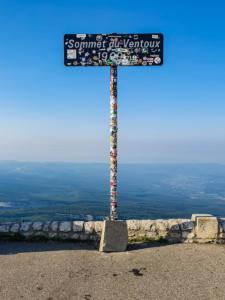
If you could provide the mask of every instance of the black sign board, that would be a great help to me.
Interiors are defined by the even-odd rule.
[[[163,64],[163,35],[158,33],[159,34],[68,34],[64,35],[64,62],[65,66],[154,66]]]

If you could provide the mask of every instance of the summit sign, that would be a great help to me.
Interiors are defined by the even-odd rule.
[[[64,62],[65,66],[146,66],[163,65],[163,34],[66,34],[64,37]]]
[[[94,66],[110,66],[110,154],[109,152],[110,160],[110,220],[113,221],[117,220],[118,216],[117,201],[117,140],[118,127],[117,104],[117,69],[121,66],[159,66],[163,64],[163,35],[159,33],[149,34],[118,34],[115,33],[111,34],[64,34],[64,63],[66,67],[85,66],[83,67]],[[121,226],[121,222],[117,223],[113,222],[112,227],[118,238],[118,231]],[[124,231],[119,233],[120,237],[124,235],[124,240],[127,240],[127,233]],[[101,245],[105,245],[104,235],[103,233]],[[110,241],[108,245],[113,245]],[[110,228],[105,231],[110,230]]]

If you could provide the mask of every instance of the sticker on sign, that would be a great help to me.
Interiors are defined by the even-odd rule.
[[[65,66],[158,66],[163,64],[163,35],[159,33],[157,34],[64,34],[64,62]]]

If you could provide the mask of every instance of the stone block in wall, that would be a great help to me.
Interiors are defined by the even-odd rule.
[[[25,232],[29,231],[32,224],[32,222],[22,222],[21,225],[20,231],[24,231]]]
[[[85,233],[90,234],[94,231],[94,222],[93,221],[89,221],[84,223],[84,227]]]
[[[48,232],[49,230],[49,229],[51,222],[50,221],[46,221],[47,222],[44,222],[42,231],[43,229],[44,232]]]
[[[65,232],[63,231],[58,233],[58,238],[62,239],[63,240],[67,240],[71,239],[71,235],[73,235],[69,232]]]
[[[177,242],[181,241],[182,237],[181,230],[180,232],[178,231],[169,231],[167,237],[165,238],[169,240],[167,241],[173,242]]]
[[[139,232],[135,233],[137,232],[132,231],[128,231],[128,236],[129,238],[134,237],[138,237],[139,236]]]
[[[10,227],[12,223],[2,223],[4,224],[0,224],[0,233],[5,233],[9,232],[10,228]]]
[[[128,230],[133,230],[135,231],[140,230],[141,226],[141,221],[137,220],[128,220],[126,221]]]
[[[84,233],[81,233],[80,236],[80,240],[83,241],[88,240],[89,239],[89,235]]]
[[[58,236],[57,232],[49,232],[48,235],[49,238],[52,239],[59,237]]]
[[[181,236],[182,234],[182,239],[186,240],[189,239],[193,239],[195,236],[196,235],[192,232],[186,231],[182,231]]]
[[[80,237],[78,233],[74,233],[71,235],[71,239],[75,240],[79,240],[79,236]]]
[[[11,226],[10,231],[10,232],[14,233],[18,233],[20,229],[20,224],[19,223],[15,223]]]
[[[94,222],[94,228],[96,233],[101,233],[102,231],[103,225],[103,221],[98,221]]]
[[[84,221],[73,221],[73,231],[75,232],[79,232],[83,231],[84,225]]]
[[[156,220],[155,224],[156,228],[156,231],[159,232],[167,232],[169,230],[169,226],[167,221],[165,220]]]
[[[53,232],[57,232],[59,224],[59,222],[58,221],[54,221],[50,224],[50,228]]]
[[[161,239],[165,239],[166,240],[168,236],[168,231],[162,231],[158,232],[158,238]]]
[[[72,228],[71,223],[70,221],[64,221],[60,223],[59,226],[59,231],[62,232],[67,232],[71,231]]]
[[[99,239],[100,238],[96,235],[90,235],[89,238],[91,241],[98,241]]]
[[[146,232],[138,232],[135,236],[136,238],[140,238],[141,239],[146,237]]]
[[[41,222],[34,222],[32,225],[32,227],[34,231],[38,231],[42,230],[43,223]]]
[[[170,232],[179,232],[180,230],[179,220],[177,219],[169,219],[168,222],[168,227]]]
[[[213,240],[217,239],[219,231],[219,225],[218,220],[216,217],[208,216],[200,216],[196,218],[196,223],[195,230],[196,238],[198,239],[202,239]]]
[[[146,232],[145,238],[146,237],[151,240],[155,240],[159,239],[159,234],[158,236],[157,232]]]
[[[140,229],[146,231],[154,231],[155,227],[155,221],[151,220],[141,220],[140,223]]]
[[[183,221],[179,223],[180,227],[182,231],[189,231],[193,230],[194,226],[194,222],[190,220],[181,220]]]

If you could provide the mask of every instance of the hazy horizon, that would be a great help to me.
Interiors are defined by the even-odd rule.
[[[66,161],[60,160],[56,161],[46,160],[15,160],[17,159],[1,160],[0,158],[0,163],[7,163],[11,162],[20,163],[29,163],[52,164],[103,164],[111,166],[109,162],[87,161],[83,161],[85,162],[79,161]],[[146,165],[218,165],[225,166],[225,163],[219,162],[172,162],[146,162],[136,162],[130,161],[132,162],[119,162],[119,166],[120,164],[125,165],[129,164]]]

